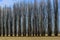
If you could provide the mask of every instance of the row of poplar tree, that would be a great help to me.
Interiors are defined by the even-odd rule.
[[[6,7],[6,6],[2,8],[0,6],[0,36],[3,35],[3,36],[7,35],[8,37],[8,35],[13,36],[11,35],[17,36],[15,35],[21,36],[23,33],[23,36],[27,36],[25,35],[32,36],[30,35],[35,36],[45,36],[46,32],[48,35],[49,36],[53,35],[52,34],[52,30],[53,24],[55,24],[54,29],[54,33],[56,37],[58,34],[58,0],[53,0],[53,4],[52,6],[51,0],[46,0],[46,2],[43,0],[41,0],[38,4],[37,0],[34,0],[34,2],[27,2],[27,3],[23,1],[23,2],[18,3],[14,3],[13,8],[9,7]],[[54,19],[54,22],[51,21]],[[54,18],[53,16],[54,14]],[[53,7],[53,8],[52,9],[52,7]]]

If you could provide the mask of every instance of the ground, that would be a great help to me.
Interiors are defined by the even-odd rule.
[[[0,40],[60,40],[60,37],[0,37]]]

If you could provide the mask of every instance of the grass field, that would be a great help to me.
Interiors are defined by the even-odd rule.
[[[60,37],[0,37],[0,40],[60,40]]]

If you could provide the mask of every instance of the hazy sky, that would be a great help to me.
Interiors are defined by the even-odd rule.
[[[0,6],[6,6],[4,5],[11,6],[16,2],[20,2],[24,0],[0,0]],[[33,1],[33,0],[28,0],[30,1],[34,2]],[[27,0],[25,0],[25,2],[29,1]]]
[[[4,5],[11,6],[15,3],[13,2],[18,2],[20,0],[0,0],[0,6],[6,6]]]

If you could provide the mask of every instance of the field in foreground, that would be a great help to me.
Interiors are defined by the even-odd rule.
[[[0,37],[0,40],[60,40],[60,37]]]

